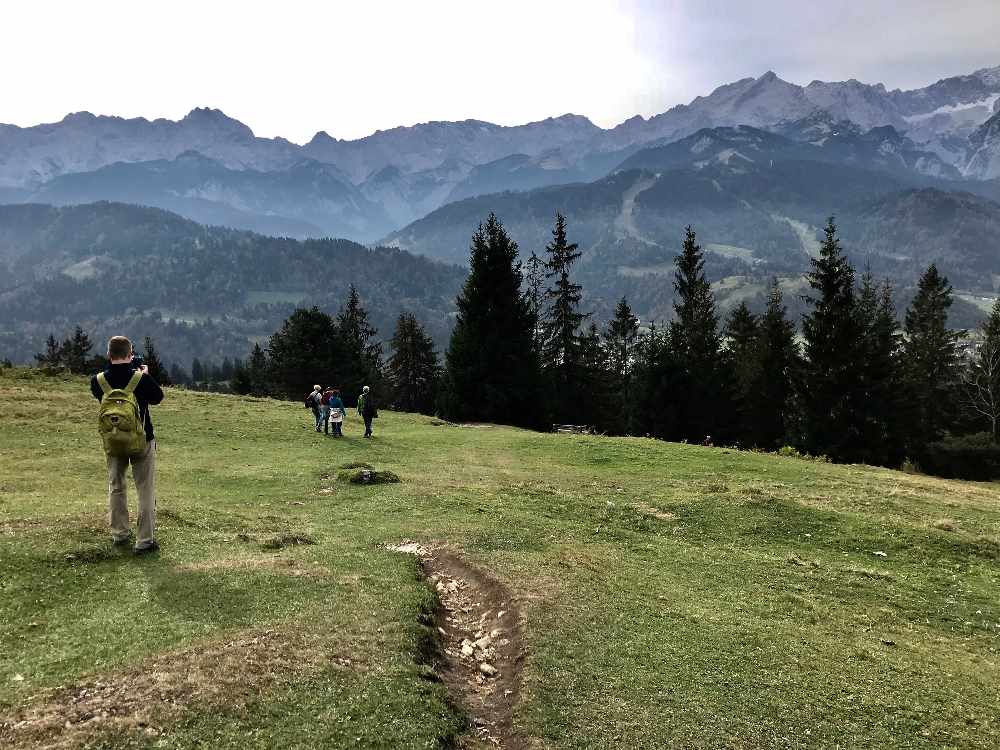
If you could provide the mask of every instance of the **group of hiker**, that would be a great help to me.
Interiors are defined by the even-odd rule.
[[[106,456],[111,538],[115,546],[133,545],[133,554],[142,555],[157,551],[160,547],[155,537],[155,481],[156,443],[149,407],[162,402],[164,394],[140,356],[135,355],[132,343],[125,336],[113,336],[108,343],[107,356],[111,366],[91,378],[91,393],[99,401],[98,428]],[[318,384],[305,399],[305,406],[313,410],[316,420],[316,431],[339,437],[343,436],[342,426],[347,410],[338,389],[331,387],[324,390]],[[378,412],[374,395],[366,384],[358,400],[357,409],[365,424],[365,438],[372,438],[372,423]],[[133,535],[129,517],[125,476],[130,464],[138,497],[137,534]]]
[[[304,406],[312,410],[315,418],[315,431],[336,437],[343,437],[343,423],[347,415],[347,411],[341,397],[340,390],[331,386],[324,389],[319,385],[314,385],[313,389],[304,399]],[[364,438],[372,438],[373,419],[379,417],[375,398],[369,386],[365,384],[358,399],[357,412],[364,422],[365,428]]]

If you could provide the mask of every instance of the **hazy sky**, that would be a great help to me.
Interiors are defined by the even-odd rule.
[[[335,137],[356,138],[384,128],[432,120],[481,119],[513,125],[571,111],[607,127],[635,114],[651,115],[710,91],[719,84],[773,70],[789,81],[858,79],[907,89],[945,77],[1000,64],[1000,0],[619,0],[386,0],[313,2],[93,0],[6,2],[0,8],[0,122],[27,125],[55,121],[72,111],[177,119],[195,106],[217,107],[248,124],[259,136],[281,135],[302,143],[322,128]]]

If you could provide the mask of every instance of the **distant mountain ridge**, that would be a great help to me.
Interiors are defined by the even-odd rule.
[[[0,124],[0,203],[43,202],[64,205],[102,200],[126,201],[165,208],[200,222],[299,238],[341,236],[372,243],[452,202],[489,194],[600,180],[617,168],[633,166],[636,153],[652,148],[667,149],[659,155],[667,160],[671,145],[713,129],[746,127],[786,137],[785,160],[794,149],[814,149],[805,159],[819,158],[883,172],[908,173],[968,184],[971,191],[1000,176],[1000,73],[1000,66],[943,79],[923,88],[905,91],[857,81],[813,82],[803,86],[784,81],[772,71],[720,86],[710,93],[650,118],[633,117],[610,129],[602,129],[583,116],[568,114],[521,125],[503,126],[478,120],[425,123],[380,131],[356,140],[334,139],[321,130],[303,146],[281,138],[258,138],[249,127],[216,109],[197,108],[179,121],[72,114],[59,122],[24,128]]]

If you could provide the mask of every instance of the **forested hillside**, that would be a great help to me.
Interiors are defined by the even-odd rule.
[[[346,301],[350,284],[355,284],[375,326],[388,338],[393,320],[404,310],[413,312],[437,338],[446,336],[454,298],[464,275],[461,270],[390,248],[368,248],[348,240],[294,240],[200,225],[162,210],[110,203],[58,208],[38,205],[0,206],[0,355],[27,362],[52,331],[60,338],[79,323],[99,340],[112,330],[136,337],[153,336],[165,361],[189,362],[193,355],[211,361],[246,354],[253,341],[270,335],[297,305],[314,305],[335,313]]]

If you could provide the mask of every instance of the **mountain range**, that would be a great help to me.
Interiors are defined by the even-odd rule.
[[[374,298],[383,333],[404,302],[422,311],[440,344],[444,342],[472,231],[491,211],[499,215],[523,250],[542,253],[557,211],[567,215],[571,237],[584,251],[578,268],[590,306],[601,319],[624,293],[644,320],[671,316],[673,261],[686,225],[694,225],[709,254],[708,269],[723,310],[743,299],[759,305],[769,277],[780,277],[794,312],[802,292],[801,281],[827,216],[836,215],[846,247],[857,266],[890,278],[903,295],[930,261],[939,264],[961,293],[953,312],[960,325],[975,325],[1000,284],[1000,67],[949,78],[909,92],[853,81],[794,85],[770,72],[721,86],[709,94],[650,118],[634,117],[610,129],[599,128],[583,116],[568,115],[510,127],[474,120],[398,127],[348,142],[319,132],[306,144],[255,136],[249,127],[214,109],[196,109],[179,121],[72,114],[57,123],[26,128],[0,124],[0,205],[0,254],[0,326],[9,336],[30,334],[18,351],[36,346],[53,325],[101,318],[100,290],[133,249],[165,279],[142,294],[158,321],[193,321],[203,329],[188,346],[177,329],[168,334],[167,351],[242,352],[249,341],[270,332],[296,303],[315,303],[334,311],[347,282],[365,279],[364,256],[380,270]],[[326,245],[300,241],[327,237],[349,238]],[[271,274],[249,279],[244,263]],[[123,203],[164,209],[148,215]],[[413,293],[411,273],[429,292]],[[442,262],[419,267],[420,255]]]
[[[281,138],[257,138],[249,127],[215,109],[197,108],[179,121],[72,114],[57,123],[25,127],[0,124],[0,201],[71,203],[121,199],[123,181],[131,181],[133,201],[177,211],[196,220],[301,237],[340,236],[372,242],[451,201],[489,193],[600,179],[640,148],[675,141],[707,128],[744,125],[787,135],[810,124],[822,127],[846,123],[859,135],[888,126],[909,140],[916,155],[914,169],[962,179],[985,180],[1000,178],[1000,71],[999,67],[944,79],[921,89],[901,91],[855,81],[791,84],[771,72],[718,87],[714,92],[650,118],[633,117],[610,129],[601,129],[583,116],[569,114],[519,126],[503,126],[481,121],[433,122],[381,131],[357,140],[338,140],[321,131],[303,146]],[[192,151],[209,160],[192,170]],[[157,177],[148,189],[143,174]],[[89,178],[64,179],[71,174],[89,174]],[[291,189],[291,201],[277,198]],[[120,164],[142,165],[126,171]]]

